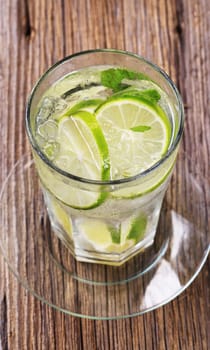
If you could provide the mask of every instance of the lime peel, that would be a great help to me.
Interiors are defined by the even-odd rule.
[[[140,215],[133,220],[131,228],[129,233],[127,237],[127,239],[133,239],[136,243],[143,239],[146,230],[147,222],[147,217],[144,215]]]
[[[104,102],[104,99],[91,99],[89,100],[83,100],[79,102],[74,105],[68,110],[67,110],[63,116],[69,116],[76,113],[76,112],[80,111],[84,111],[88,112],[93,113],[98,106]]]

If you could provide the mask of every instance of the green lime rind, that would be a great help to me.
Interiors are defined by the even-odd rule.
[[[159,92],[155,89],[150,89],[142,90],[138,88],[130,87],[129,87],[124,90],[116,93],[112,95],[110,99],[112,98],[114,99],[117,97],[125,97],[123,98],[131,97],[135,97],[146,100],[149,104],[157,104],[161,98],[161,96]]]
[[[112,242],[116,244],[120,244],[121,242],[121,235],[120,231],[112,227],[109,227],[110,232],[111,236]]]
[[[93,204],[85,206],[81,206],[75,205],[63,200],[61,196],[59,194],[55,194],[55,193],[43,179],[43,177],[42,176],[40,180],[41,182],[43,187],[49,192],[51,196],[58,200],[61,204],[71,209],[81,210],[85,210],[94,209],[101,205],[106,199],[108,195],[108,194],[104,192],[100,193],[98,197],[96,199]],[[81,196],[84,196],[86,191],[79,189],[77,189],[77,193],[80,193]],[[73,186],[72,189],[69,184],[68,187],[68,191],[72,191],[73,190]],[[70,194],[69,198],[71,196]]]
[[[91,99],[89,100],[84,100],[77,103],[75,105],[65,112],[65,116],[69,116],[76,113],[76,112],[81,111],[85,111],[93,113],[98,106],[104,102],[104,99]]]
[[[65,117],[70,116],[80,111],[85,111],[90,113],[94,113],[94,112],[98,106],[104,102],[104,99],[92,99],[88,100],[82,100],[76,103],[65,111],[66,112],[62,114],[55,118],[58,123]]]
[[[147,222],[147,217],[144,215],[140,215],[140,216],[135,218],[132,223],[131,228],[128,235],[126,239],[131,240],[131,239],[135,241],[136,243],[143,239],[146,230]]]

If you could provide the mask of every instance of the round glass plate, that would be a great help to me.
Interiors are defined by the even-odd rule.
[[[38,178],[31,155],[25,155],[13,167],[3,185],[0,196],[1,200],[0,205],[0,250],[9,267],[22,285],[35,296],[49,305],[70,315],[95,319],[116,319],[139,315],[159,307],[172,300],[188,287],[200,271],[208,255],[210,249],[209,242],[209,225],[207,209],[209,205],[209,184],[200,173],[194,171],[194,165],[183,151],[178,156],[177,164],[163,204],[157,232],[154,244],[138,255],[120,267],[116,267],[78,262],[73,258],[65,246],[52,231],[44,204]]]

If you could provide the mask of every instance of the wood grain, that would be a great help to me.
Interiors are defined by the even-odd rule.
[[[186,122],[187,136],[183,140],[183,148],[191,153],[196,165],[209,181],[210,141],[210,115],[209,111],[210,97],[210,0],[100,0],[35,0],[0,0],[0,109],[1,113],[0,144],[1,182],[5,178],[11,167],[29,147],[24,128],[24,114],[27,97],[37,79],[48,67],[63,57],[78,51],[102,47],[123,49],[143,55],[165,69],[178,86],[186,107]],[[25,291],[18,283],[0,255],[0,349],[6,350],[51,349],[61,349],[124,350],[151,349],[158,350],[185,349],[206,350],[210,349],[210,262],[209,258],[202,271],[191,286],[174,301],[159,309],[148,314],[130,319],[113,321],[93,321],[67,316],[43,304]]]

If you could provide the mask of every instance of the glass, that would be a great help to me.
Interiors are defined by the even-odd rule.
[[[195,167],[195,155],[192,149],[187,152],[180,151],[178,155],[172,179],[164,199],[154,243],[143,253],[137,255],[121,266],[112,266],[84,263],[76,261],[69,251],[52,230],[50,224],[33,159],[29,153],[24,154],[17,162],[14,161],[2,185],[0,196],[0,253],[6,261],[5,268],[9,267],[17,281],[30,293],[43,302],[56,309],[69,315],[94,319],[118,319],[140,315],[162,306],[178,296],[192,283],[201,270],[208,256],[210,249],[210,223],[208,210],[210,201],[209,180],[205,175],[205,171],[199,171],[200,167]],[[207,281],[207,274],[203,281]]]
[[[28,102],[26,118],[26,125],[29,138],[32,146],[34,159],[40,178],[45,201],[53,230],[67,247],[75,258],[79,261],[116,265],[120,265],[140,252],[145,252],[153,244],[163,198],[169,183],[176,157],[183,129],[184,117],[182,101],[176,88],[168,76],[158,67],[139,56],[127,52],[112,50],[94,50],[72,55],[57,63],[42,76],[34,88]],[[38,109],[41,100],[51,86],[63,77],[70,73],[84,68],[102,66],[122,67],[145,75],[159,86],[165,94],[170,102],[170,110],[163,106],[167,115],[172,114],[174,133],[167,151],[162,158],[146,170],[133,176],[112,180],[94,180],[77,176],[58,167],[48,158],[41,148],[34,131]],[[78,203],[75,203],[76,198],[86,200],[88,208],[78,208]],[[93,198],[96,205],[89,205]],[[105,198],[101,203],[98,199]]]

